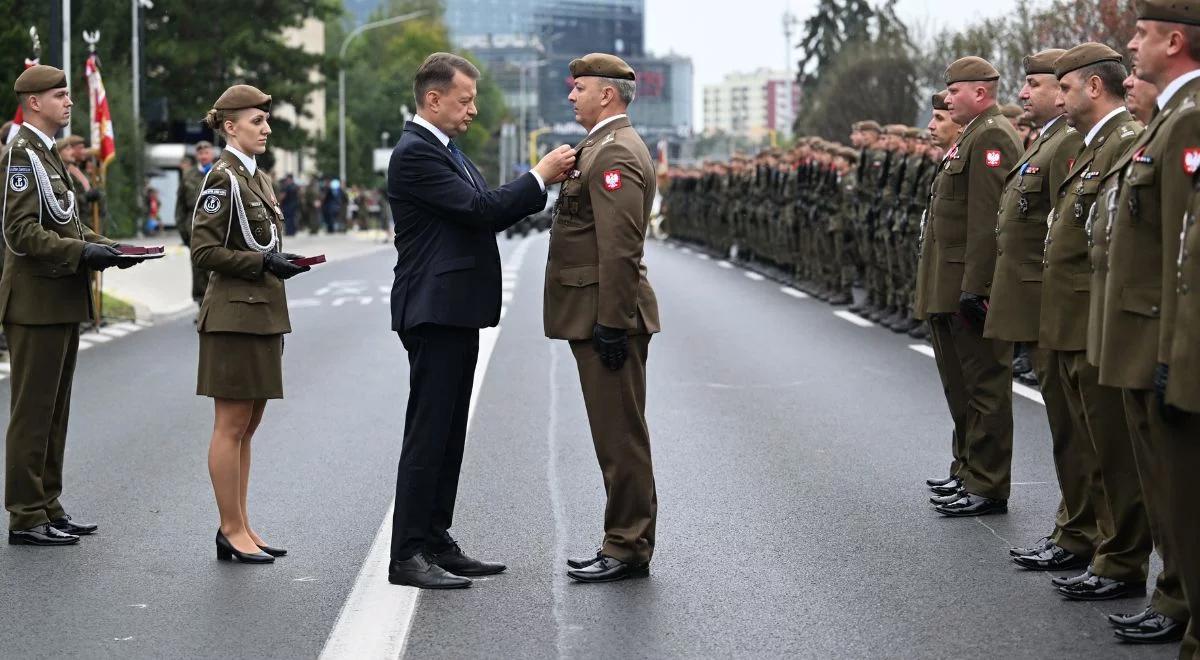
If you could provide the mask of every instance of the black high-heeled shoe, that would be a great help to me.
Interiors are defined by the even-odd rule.
[[[277,548],[265,545],[258,545],[261,551],[273,557],[282,557],[288,555],[288,550],[281,548]]]
[[[222,532],[218,529],[215,540],[216,544],[216,552],[218,560],[228,561],[236,558],[237,561],[245,563],[258,564],[273,563],[275,559],[271,555],[261,552],[251,554],[242,552],[236,549],[229,541]]]

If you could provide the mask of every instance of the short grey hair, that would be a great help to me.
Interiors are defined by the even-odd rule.
[[[605,86],[612,86],[618,93],[618,95],[626,106],[630,105],[634,101],[636,93],[636,81],[632,80],[603,77],[600,77],[602,87]]]

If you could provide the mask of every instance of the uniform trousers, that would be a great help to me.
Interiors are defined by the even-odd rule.
[[[1200,527],[1197,523],[1197,515],[1200,511],[1200,483],[1197,479],[1197,469],[1200,465],[1200,413],[1184,413],[1181,418],[1163,426],[1162,451],[1166,468],[1164,493],[1167,507],[1166,532],[1178,558],[1177,566],[1182,589],[1189,611],[1200,612]],[[1180,660],[1200,660],[1200,617],[1193,616],[1189,624],[1179,654]]]
[[[646,386],[646,367],[650,334],[628,336],[628,356],[621,369],[613,371],[604,366],[590,340],[571,341],[570,346],[576,362],[594,446],[603,477],[606,499],[602,553],[623,562],[637,564],[648,563],[653,556],[657,513],[657,500],[648,427],[645,418]]]
[[[1095,510],[1100,533],[1091,569],[1094,574],[1124,582],[1144,583],[1147,578],[1149,556],[1153,547],[1148,520],[1120,389],[1099,385],[1099,369],[1088,363],[1085,351],[1056,352],[1061,372],[1061,377],[1077,432],[1089,439],[1094,452],[1098,481],[1092,496],[1099,498]],[[1082,451],[1078,462],[1085,461]]]
[[[966,470],[963,479],[966,490],[970,493],[997,500],[1007,500],[1010,493],[1013,427],[1012,408],[1012,360],[1013,346],[1011,342],[986,338],[957,314],[950,317],[951,338],[960,361],[967,401],[965,430]]]
[[[951,329],[952,316],[948,314],[934,314],[929,319],[929,332],[936,364],[953,423],[952,438],[952,458],[949,475],[961,478],[965,477],[966,433],[969,402],[966,393],[966,388],[961,361],[958,356]]]
[[[452,523],[467,429],[468,415],[479,346],[478,329],[423,324],[398,334],[408,354],[410,383],[402,449],[398,465],[391,549],[392,560],[407,559],[424,550],[440,550],[452,540],[448,533]]]
[[[5,326],[10,352],[11,376],[10,419],[6,437],[5,504],[10,516],[10,530],[30,529],[67,515],[59,501],[63,489],[62,476],[73,378],[79,342],[79,324],[25,325],[8,322]]]
[[[1163,562],[1163,569],[1157,577],[1155,590],[1150,603],[1154,610],[1178,621],[1189,621],[1189,610],[1181,582],[1180,563],[1183,559],[1172,542],[1171,529],[1178,521],[1174,518],[1170,506],[1171,499],[1167,476],[1177,467],[1169,464],[1173,457],[1165,448],[1174,444],[1168,442],[1175,432],[1163,420],[1152,390],[1126,389],[1122,391],[1124,405],[1153,542]],[[1187,525],[1195,527],[1195,511],[1192,509],[1181,513],[1180,520],[1190,514]],[[1194,464],[1193,469],[1191,478],[1195,479]],[[1189,439],[1194,444],[1196,435]]]

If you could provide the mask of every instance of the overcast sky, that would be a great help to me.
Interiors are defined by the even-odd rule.
[[[718,82],[728,73],[753,70],[762,67],[784,70],[787,61],[781,16],[789,10],[802,21],[813,14],[816,0],[724,0],[720,3],[709,0],[646,0],[646,47],[655,54],[676,53],[692,57],[695,72],[694,111],[697,127],[701,127],[702,89],[704,85]],[[975,0],[899,0],[897,7],[899,16],[920,34],[929,34],[943,27],[961,27],[977,18],[997,16],[1013,9],[1017,0],[990,0],[986,3]]]

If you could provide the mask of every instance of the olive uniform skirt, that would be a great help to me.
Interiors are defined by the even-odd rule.
[[[227,332],[200,332],[197,395],[218,398],[248,400],[283,399],[282,369],[283,335],[261,335]]]

